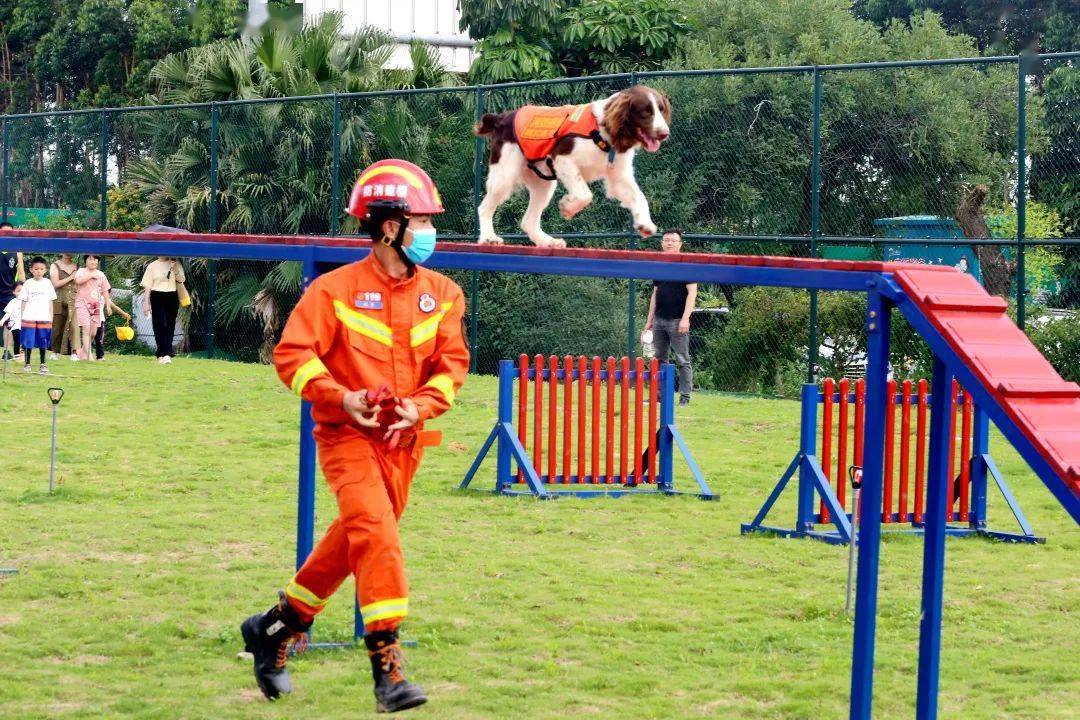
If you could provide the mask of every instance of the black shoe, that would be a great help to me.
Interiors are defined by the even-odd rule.
[[[426,703],[427,699],[422,689],[417,685],[409,682],[403,675],[403,658],[396,631],[370,633],[364,637],[371,662],[377,713],[392,713],[412,708]]]
[[[681,395],[679,399],[679,406],[685,406],[690,404],[690,395]]]
[[[284,593],[279,593],[279,603],[263,613],[252,616],[242,623],[241,630],[245,645],[245,650],[253,655],[255,678],[260,689],[268,699],[273,700],[283,693],[290,693],[292,688],[286,666],[286,658],[290,642],[303,635],[310,627],[310,623],[303,623],[296,612],[286,601]]]

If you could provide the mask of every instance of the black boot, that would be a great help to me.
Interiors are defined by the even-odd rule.
[[[312,624],[302,622],[297,613],[288,603],[283,592],[279,592],[279,603],[263,613],[252,616],[242,623],[241,630],[245,645],[245,650],[253,655],[255,677],[260,689],[268,699],[273,700],[282,694],[291,692],[291,683],[285,666],[289,643],[307,631]]]
[[[423,705],[427,699],[422,689],[417,685],[409,682],[403,675],[403,658],[396,631],[371,632],[365,636],[371,662],[377,713],[391,713]]]

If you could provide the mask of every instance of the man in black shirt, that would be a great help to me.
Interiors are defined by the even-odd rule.
[[[655,281],[645,330],[653,330],[653,342],[657,358],[662,362],[667,361],[668,347],[672,350],[678,371],[679,383],[680,405],[689,404],[692,387],[692,369],[689,348],[689,318],[695,306],[698,284],[663,281]],[[662,252],[676,254],[681,251],[682,240],[680,230],[672,229],[662,235]]]
[[[25,278],[22,253],[11,253],[4,251],[0,251],[0,315],[7,305],[14,297],[14,289],[16,282],[23,282]],[[0,233],[13,228],[9,222],[0,222]],[[15,347],[16,354],[20,348]]]

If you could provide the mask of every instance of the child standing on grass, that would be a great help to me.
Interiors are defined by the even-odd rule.
[[[91,353],[91,344],[102,322],[102,313],[111,288],[108,280],[103,272],[98,269],[100,261],[99,255],[86,255],[84,267],[76,272],[74,281],[78,287],[75,305],[77,322],[80,329],[81,339],[78,354],[79,359],[92,361],[96,359]]]
[[[21,340],[25,355],[24,373],[32,372],[31,363],[31,351],[36,347],[39,351],[40,366],[39,373],[47,375],[46,354],[51,342],[53,303],[57,296],[51,280],[46,277],[47,265],[44,257],[36,256],[31,260],[31,269],[32,277],[25,282],[18,296],[22,303],[20,323],[21,327]]]
[[[101,322],[95,335],[94,342],[94,349],[96,358],[100,361],[104,359],[104,349],[105,321],[107,316],[117,313],[124,317],[126,322],[130,324],[132,316],[112,301],[110,296],[106,295],[100,318]]]
[[[16,282],[14,289],[15,298],[11,299],[3,309],[3,315],[0,319],[0,327],[3,331],[3,352],[4,358],[10,360],[19,352],[20,330],[20,325],[22,302],[16,298],[21,291],[23,282]]]

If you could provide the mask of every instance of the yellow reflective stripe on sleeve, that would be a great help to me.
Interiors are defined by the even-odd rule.
[[[295,579],[288,584],[285,591],[286,596],[297,600],[314,609],[318,609],[324,606],[329,600],[320,598],[309,590],[295,582]]]
[[[454,382],[449,375],[440,374],[431,377],[424,385],[432,387],[440,391],[449,405],[453,406],[456,396]]]
[[[391,346],[393,341],[393,334],[390,327],[376,320],[349,308],[346,304],[339,300],[333,300],[336,317],[351,330],[387,346]]]
[[[317,355],[301,365],[294,375],[290,387],[296,395],[301,396],[304,388],[309,381],[320,374],[330,372]]]
[[[365,624],[379,620],[397,617],[405,617],[408,613],[408,598],[395,598],[371,603],[360,608]]]
[[[448,312],[453,307],[453,302],[445,302],[441,306],[439,311],[414,327],[410,331],[410,343],[412,347],[417,347],[431,339],[437,335],[439,325]]]

